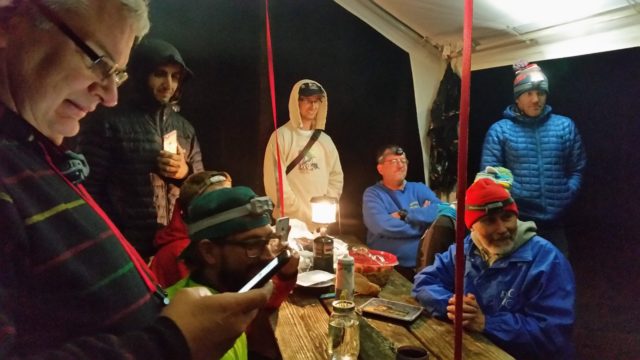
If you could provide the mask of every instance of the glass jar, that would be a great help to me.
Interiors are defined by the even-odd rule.
[[[334,273],[333,260],[333,239],[328,236],[320,236],[314,239],[314,253],[313,266],[314,270],[323,270],[330,273]]]
[[[355,312],[355,304],[353,301],[341,300],[337,300],[332,303],[332,313],[329,320],[328,343],[328,347],[329,359],[334,360],[357,360],[359,352],[359,323],[357,315]]]

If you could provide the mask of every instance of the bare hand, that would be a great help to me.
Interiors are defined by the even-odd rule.
[[[251,290],[245,293],[225,293],[212,295],[205,287],[187,288],[179,290],[168,306],[164,308],[161,315],[169,318],[174,321],[184,336],[191,352],[192,359],[210,359],[222,357],[244,331],[260,309],[266,304],[273,290],[273,286],[270,282],[262,288]]]
[[[157,158],[158,167],[161,175],[169,178],[178,179],[184,179],[188,174],[189,168],[185,158],[185,150],[178,144],[178,153],[176,154],[163,150],[159,154]]]
[[[401,217],[398,211],[394,212],[390,214],[393,218],[400,219],[401,219]]]
[[[470,293],[463,296],[462,317],[462,326],[466,329],[478,332],[483,332],[485,325],[485,317],[474,295]],[[455,321],[455,295],[449,299],[447,309],[447,316],[450,320]]]

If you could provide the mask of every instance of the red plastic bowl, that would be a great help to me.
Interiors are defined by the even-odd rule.
[[[354,271],[361,273],[371,281],[381,286],[385,285],[394,266],[398,265],[397,257],[393,254],[383,251],[369,249],[362,247],[349,249],[349,253],[354,259]]]

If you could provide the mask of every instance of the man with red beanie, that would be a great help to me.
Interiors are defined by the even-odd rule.
[[[465,224],[471,232],[464,240],[465,267],[462,323],[465,330],[480,332],[517,359],[573,359],[574,353],[571,337],[574,320],[575,282],[571,266],[559,250],[549,242],[536,234],[536,224],[518,220],[518,207],[506,189],[489,178],[482,178],[473,183],[466,192]],[[454,287],[456,247],[452,245],[447,252],[437,255],[435,262],[416,275],[412,294],[433,316],[453,320],[455,309]]]

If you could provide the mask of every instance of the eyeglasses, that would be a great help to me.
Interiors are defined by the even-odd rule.
[[[393,158],[395,159],[391,159],[383,161],[382,163],[389,163],[395,166],[400,164],[405,165],[409,164],[409,160],[405,158]]]
[[[269,242],[274,239],[279,239],[279,235],[273,233],[265,237],[258,237],[241,240],[226,240],[218,241],[219,243],[227,245],[231,245],[243,247],[245,251],[247,257],[254,258],[260,256],[264,251]]]
[[[124,83],[128,77],[126,70],[120,69],[118,65],[104,55],[99,55],[90,47],[67,25],[49,8],[42,3],[41,0],[30,0],[46,19],[52,23],[80,49],[84,52],[91,62],[90,68],[98,75],[102,81],[103,81],[113,76],[117,88]]]

